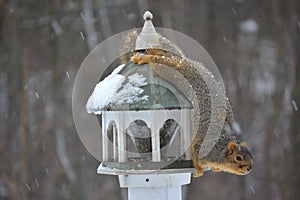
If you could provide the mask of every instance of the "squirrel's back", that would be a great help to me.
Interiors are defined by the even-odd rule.
[[[224,120],[224,124],[220,135],[216,138],[214,138],[213,147],[204,145],[206,138],[208,129],[212,121],[211,120],[212,111],[211,92],[203,78],[203,76],[196,68],[192,67],[190,62],[165,51],[157,49],[149,49],[143,54],[136,53],[131,59],[132,62],[140,64],[152,63],[163,64],[172,68],[181,74],[189,83],[195,93],[195,101],[199,107],[199,111],[194,117],[193,121],[194,129],[196,132],[195,137],[192,143],[192,157],[196,172],[195,177],[202,176],[204,168],[210,168],[216,171],[224,171],[240,175],[247,174],[252,169],[253,161],[252,157],[245,144],[240,142],[236,137],[235,132],[233,129],[234,117],[230,102],[226,99],[226,104],[224,108],[219,108],[219,112],[218,116],[220,121]],[[155,72],[163,78],[170,79],[170,74],[165,72],[161,66],[156,64],[151,66]],[[210,79],[210,84],[217,88],[217,83],[214,79]],[[205,155],[201,155],[200,148],[208,148]]]

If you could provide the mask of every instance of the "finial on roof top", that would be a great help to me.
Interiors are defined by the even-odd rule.
[[[160,45],[158,36],[151,20],[153,19],[153,16],[151,12],[150,11],[146,11],[143,16],[145,22],[141,32],[137,38],[136,43],[136,50],[142,49],[146,49],[150,48],[157,47]]]
[[[150,11],[146,11],[143,16],[143,17],[145,21],[148,20],[152,20],[153,18],[153,16],[151,12]]]

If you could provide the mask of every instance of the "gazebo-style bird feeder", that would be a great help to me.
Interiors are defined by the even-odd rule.
[[[109,68],[115,68],[113,72],[98,84],[88,102],[87,107],[88,111],[98,114],[98,119],[102,125],[102,146],[103,160],[97,171],[100,174],[118,175],[121,187],[128,187],[128,191],[129,199],[182,199],[181,186],[190,183],[193,166],[191,159],[191,152],[189,147],[193,138],[192,122],[191,118],[192,114],[193,106],[190,100],[178,89],[168,81],[158,75],[149,64],[138,64],[128,61],[128,63],[120,65],[118,62],[113,62]],[[160,47],[158,35],[155,30],[152,23],[152,14],[147,11],[144,15],[145,24],[136,41],[136,47],[135,52],[143,52],[149,48]],[[97,106],[95,98],[97,92],[102,94],[102,98]]]

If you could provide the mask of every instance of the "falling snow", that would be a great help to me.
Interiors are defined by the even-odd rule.
[[[80,32],[80,37],[81,35],[82,40],[85,40],[85,38],[82,32]]]
[[[66,75],[69,80],[70,78],[70,76],[68,71],[66,71]]]
[[[56,35],[58,36],[62,33],[62,29],[58,22],[55,20],[54,19],[51,23],[51,25]]]
[[[292,100],[292,104],[295,111],[298,111],[298,106],[295,100]]]
[[[31,191],[31,189],[28,183],[26,183],[26,187],[29,192]]]
[[[81,11],[80,15],[84,22],[85,20],[86,22],[86,19],[83,13]]]
[[[38,92],[35,92],[35,96],[38,100],[40,97]]]
[[[45,168],[45,171],[48,176],[49,173],[49,169],[47,168]]]
[[[256,192],[253,186],[254,185],[250,185],[250,189],[253,194],[257,193]]]
[[[236,11],[234,7],[232,7],[232,11],[234,15],[236,15]]]
[[[240,21],[239,27],[240,31],[244,32],[245,33],[251,34],[252,33],[257,33],[259,29],[259,26],[257,22],[253,19],[248,19],[246,20],[245,20],[241,22]]]
[[[40,185],[37,179],[35,179],[36,186],[39,187]]]
[[[235,132],[239,134],[242,132],[239,124],[235,121],[235,122],[232,123],[232,127]]]

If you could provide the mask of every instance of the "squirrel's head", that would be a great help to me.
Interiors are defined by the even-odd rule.
[[[239,144],[235,142],[229,142],[228,146],[227,147],[227,151],[225,161],[226,168],[229,169],[226,171],[239,175],[245,175],[249,173],[252,169],[253,165],[253,159],[251,155],[244,142]]]

